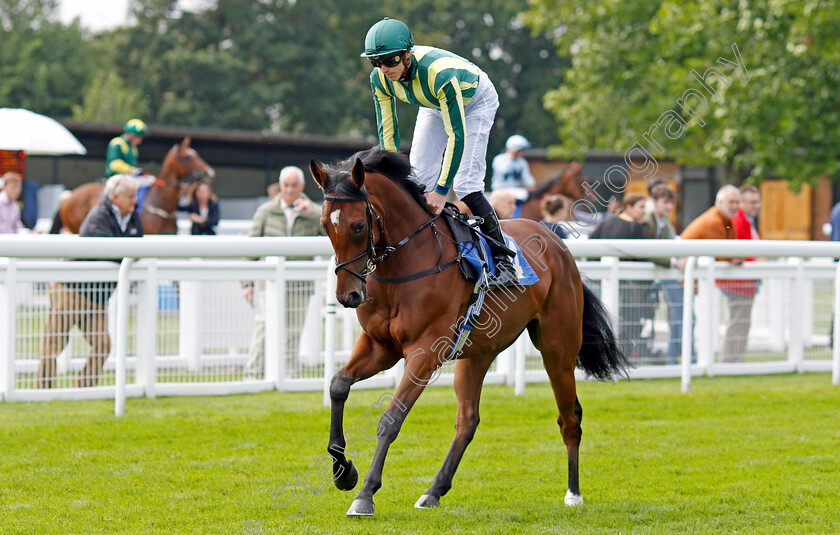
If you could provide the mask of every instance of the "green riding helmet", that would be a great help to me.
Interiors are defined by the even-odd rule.
[[[365,38],[365,52],[359,56],[367,58],[382,56],[401,51],[410,50],[414,44],[414,39],[410,30],[406,24],[396,19],[385,18],[374,24],[369,30]]]
[[[125,125],[123,129],[124,133],[128,133],[143,137],[147,136],[147,129],[146,125],[142,120],[136,119],[130,119]]]

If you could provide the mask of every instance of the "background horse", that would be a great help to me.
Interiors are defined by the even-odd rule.
[[[385,456],[415,402],[443,364],[449,362],[455,330],[464,314],[474,285],[452,266],[458,250],[447,225],[427,211],[421,187],[407,179],[410,167],[406,156],[377,149],[361,152],[346,162],[324,169],[312,160],[309,170],[326,195],[321,220],[336,253],[337,299],[343,306],[355,308],[363,330],[346,365],[333,377],[330,389],[332,412],[328,451],[333,457],[334,483],[342,491],[355,488],[359,472],[344,454],[343,409],[352,384],[389,368],[405,357],[405,372],[394,397],[378,422],[378,442],[369,472],[347,515],[373,515],[373,494],[380,488]],[[583,285],[574,259],[553,232],[536,222],[518,219],[503,222],[503,231],[514,237],[541,280],[530,286],[518,286],[489,292],[468,343],[455,362],[454,386],[458,401],[455,437],[440,471],[414,507],[425,508],[438,506],[440,498],[450,489],[454,473],[479,424],[479,400],[484,377],[497,354],[512,344],[526,328],[536,347],[540,349],[559,410],[558,423],[568,454],[568,490],[564,501],[568,506],[582,503],[579,487],[578,464],[582,411],[576,395],[574,371],[576,362],[590,375],[605,381],[622,372],[627,366],[626,357],[618,347],[608,317],[598,298]]]
[[[571,165],[558,175],[548,180],[542,184],[534,191],[530,193],[527,200],[522,203],[520,217],[537,221],[541,221],[543,218],[541,211],[540,202],[544,197],[555,194],[562,194],[574,200],[582,199],[585,192],[583,186],[586,180],[580,171],[582,167],[582,163],[574,162]]]
[[[178,200],[181,195],[181,178],[202,179],[212,179],[215,175],[214,171],[190,145],[190,138],[186,137],[182,142],[175,145],[169,150],[155,181],[146,193],[141,210],[141,217],[145,234],[177,234],[177,226],[175,215],[178,205]],[[74,234],[78,232],[85,217],[92,208],[101,201],[105,183],[93,182],[76,187],[58,210],[63,226]]]

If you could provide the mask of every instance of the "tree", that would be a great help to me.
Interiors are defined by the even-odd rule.
[[[73,105],[73,119],[79,121],[107,122],[118,123],[130,117],[139,117],[144,115],[148,105],[147,101],[139,90],[126,87],[121,77],[112,71],[110,71],[92,80],[84,92],[84,99],[82,105]]]
[[[580,155],[593,148],[624,152],[637,142],[656,159],[666,154],[682,163],[723,164],[733,182],[748,177],[754,181],[773,175],[789,180],[794,188],[825,173],[837,179],[840,167],[833,141],[840,136],[840,97],[836,89],[840,80],[840,50],[835,35],[840,23],[840,4],[818,0],[783,2],[751,0],[719,0],[711,2],[680,0],[562,3],[549,0],[533,0],[525,20],[535,31],[555,33],[559,53],[573,58],[564,83],[546,95],[546,104],[558,120],[563,143],[558,152]],[[644,136],[656,124],[659,147]],[[745,72],[733,67],[740,55]],[[709,84],[700,83],[705,74],[709,77]],[[663,134],[669,124],[671,138]],[[705,103],[691,89],[705,97]]]
[[[101,56],[101,50],[96,43],[86,37],[78,24],[64,25],[55,21],[56,16],[56,2],[52,0],[0,0],[0,87],[0,101],[4,106],[23,107],[47,115],[59,117],[70,117],[73,105],[82,102],[84,88],[99,70],[97,58]]]

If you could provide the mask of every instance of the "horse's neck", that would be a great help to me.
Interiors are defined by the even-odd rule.
[[[178,176],[171,168],[170,160],[171,156],[167,156],[155,181],[150,188],[143,203],[154,202],[154,206],[169,212],[177,210],[177,203],[179,195]]]
[[[381,214],[385,237],[377,244],[381,247],[395,246],[403,239],[428,222],[431,217],[414,199],[407,191],[386,178],[378,178],[373,184],[369,184],[367,188],[371,195],[382,208]],[[380,265],[382,276],[404,276],[433,266],[438,261],[441,245],[444,251],[443,262],[451,259],[446,256],[447,246],[451,241],[441,236],[436,236],[431,228],[427,227],[422,230],[407,243]],[[440,218],[435,224],[439,232],[448,234],[448,229]]]

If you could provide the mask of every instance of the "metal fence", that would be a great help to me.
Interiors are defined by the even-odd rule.
[[[327,240],[233,239],[122,240],[110,243],[142,242],[150,251],[109,251],[110,256],[150,256],[133,261],[73,261],[42,258],[51,253],[87,258],[103,256],[102,239],[59,238],[45,242],[32,236],[36,254],[18,241],[5,249],[17,255],[0,259],[0,392],[5,401],[28,400],[114,398],[129,396],[232,394],[270,390],[295,391],[323,389],[348,356],[360,329],[354,313],[335,304],[333,267],[329,260],[287,261],[277,256],[255,261],[240,259],[273,251],[291,254],[331,252]],[[643,261],[619,261],[615,255],[586,260],[604,253],[628,255],[620,241],[569,243],[584,277],[615,317],[617,329],[634,365],[631,377],[683,377],[683,389],[687,391],[691,376],[833,370],[835,384],[840,376],[840,359],[831,344],[839,320],[834,316],[838,266],[831,258],[780,258],[735,266],[706,257],[692,258],[685,273]],[[521,395],[527,382],[547,380],[538,352],[525,335],[497,358],[486,382],[513,384]],[[392,387],[402,376],[401,364],[355,387]],[[633,243],[634,255],[664,256],[662,251],[638,249],[651,241]],[[452,384],[451,370],[445,366],[435,384]],[[673,242],[667,254],[678,254],[677,249],[698,244]]]

